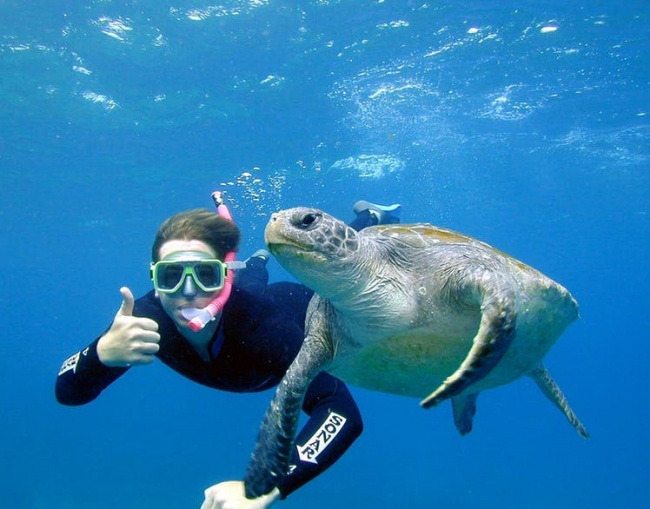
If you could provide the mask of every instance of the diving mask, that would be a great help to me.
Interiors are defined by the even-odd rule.
[[[160,293],[172,293],[176,292],[180,289],[189,274],[197,287],[205,292],[212,293],[220,290],[224,287],[225,281],[227,264],[217,259],[202,259],[200,260],[162,260],[151,264],[150,272],[155,290]]]

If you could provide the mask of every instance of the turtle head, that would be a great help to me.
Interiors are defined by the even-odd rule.
[[[284,268],[301,282],[326,298],[337,288],[333,282],[345,277],[346,259],[359,249],[358,233],[343,222],[320,210],[312,208],[299,207],[281,211],[272,215],[265,230],[265,240],[269,250],[278,260]]]

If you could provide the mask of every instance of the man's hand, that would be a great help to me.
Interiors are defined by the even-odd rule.
[[[254,499],[249,499],[245,497],[244,481],[227,481],[211,486],[205,490],[205,500],[200,509],[265,509],[271,506],[280,496],[279,490],[275,488],[269,493]]]
[[[153,319],[133,317],[134,297],[129,288],[123,286],[120,290],[123,300],[121,305],[108,332],[101,337],[97,345],[97,353],[100,360],[104,365],[114,367],[124,367],[149,364],[153,361],[159,349],[160,336],[158,332],[158,325]]]

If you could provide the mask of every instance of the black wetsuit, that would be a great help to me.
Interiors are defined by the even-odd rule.
[[[210,360],[203,360],[185,338],[180,334],[152,291],[135,301],[133,316],[152,318],[159,324],[160,348],[157,357],[175,371],[196,382],[213,388],[234,392],[250,392],[261,391],[277,385],[301,347],[304,337],[304,321],[307,305],[312,292],[302,285],[290,283],[276,283],[265,288],[264,294],[252,293],[236,285],[223,310],[217,330],[209,345]],[[292,463],[295,467],[278,485],[282,499],[332,465],[361,433],[363,427],[360,413],[351,395],[343,382],[326,373],[320,373],[309,386],[302,408],[311,417],[297,437]],[[130,368],[108,367],[102,364],[97,355],[98,338],[86,348],[64,362],[56,382],[56,398],[61,404],[80,405],[94,400],[101,392]]]

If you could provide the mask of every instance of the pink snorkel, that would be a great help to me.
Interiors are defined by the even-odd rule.
[[[242,267],[238,267],[239,264],[235,263],[236,255],[234,251],[230,251],[224,256],[224,261],[227,266],[226,276],[222,290],[213,301],[211,301],[204,309],[184,309],[182,313],[185,318],[189,320],[189,326],[193,332],[197,332],[201,330],[222,310],[228,299],[231,293],[234,276],[233,268],[244,268],[246,263],[240,262]],[[226,205],[224,204],[221,191],[216,191],[211,194],[217,209],[217,213],[232,222],[232,218]]]

